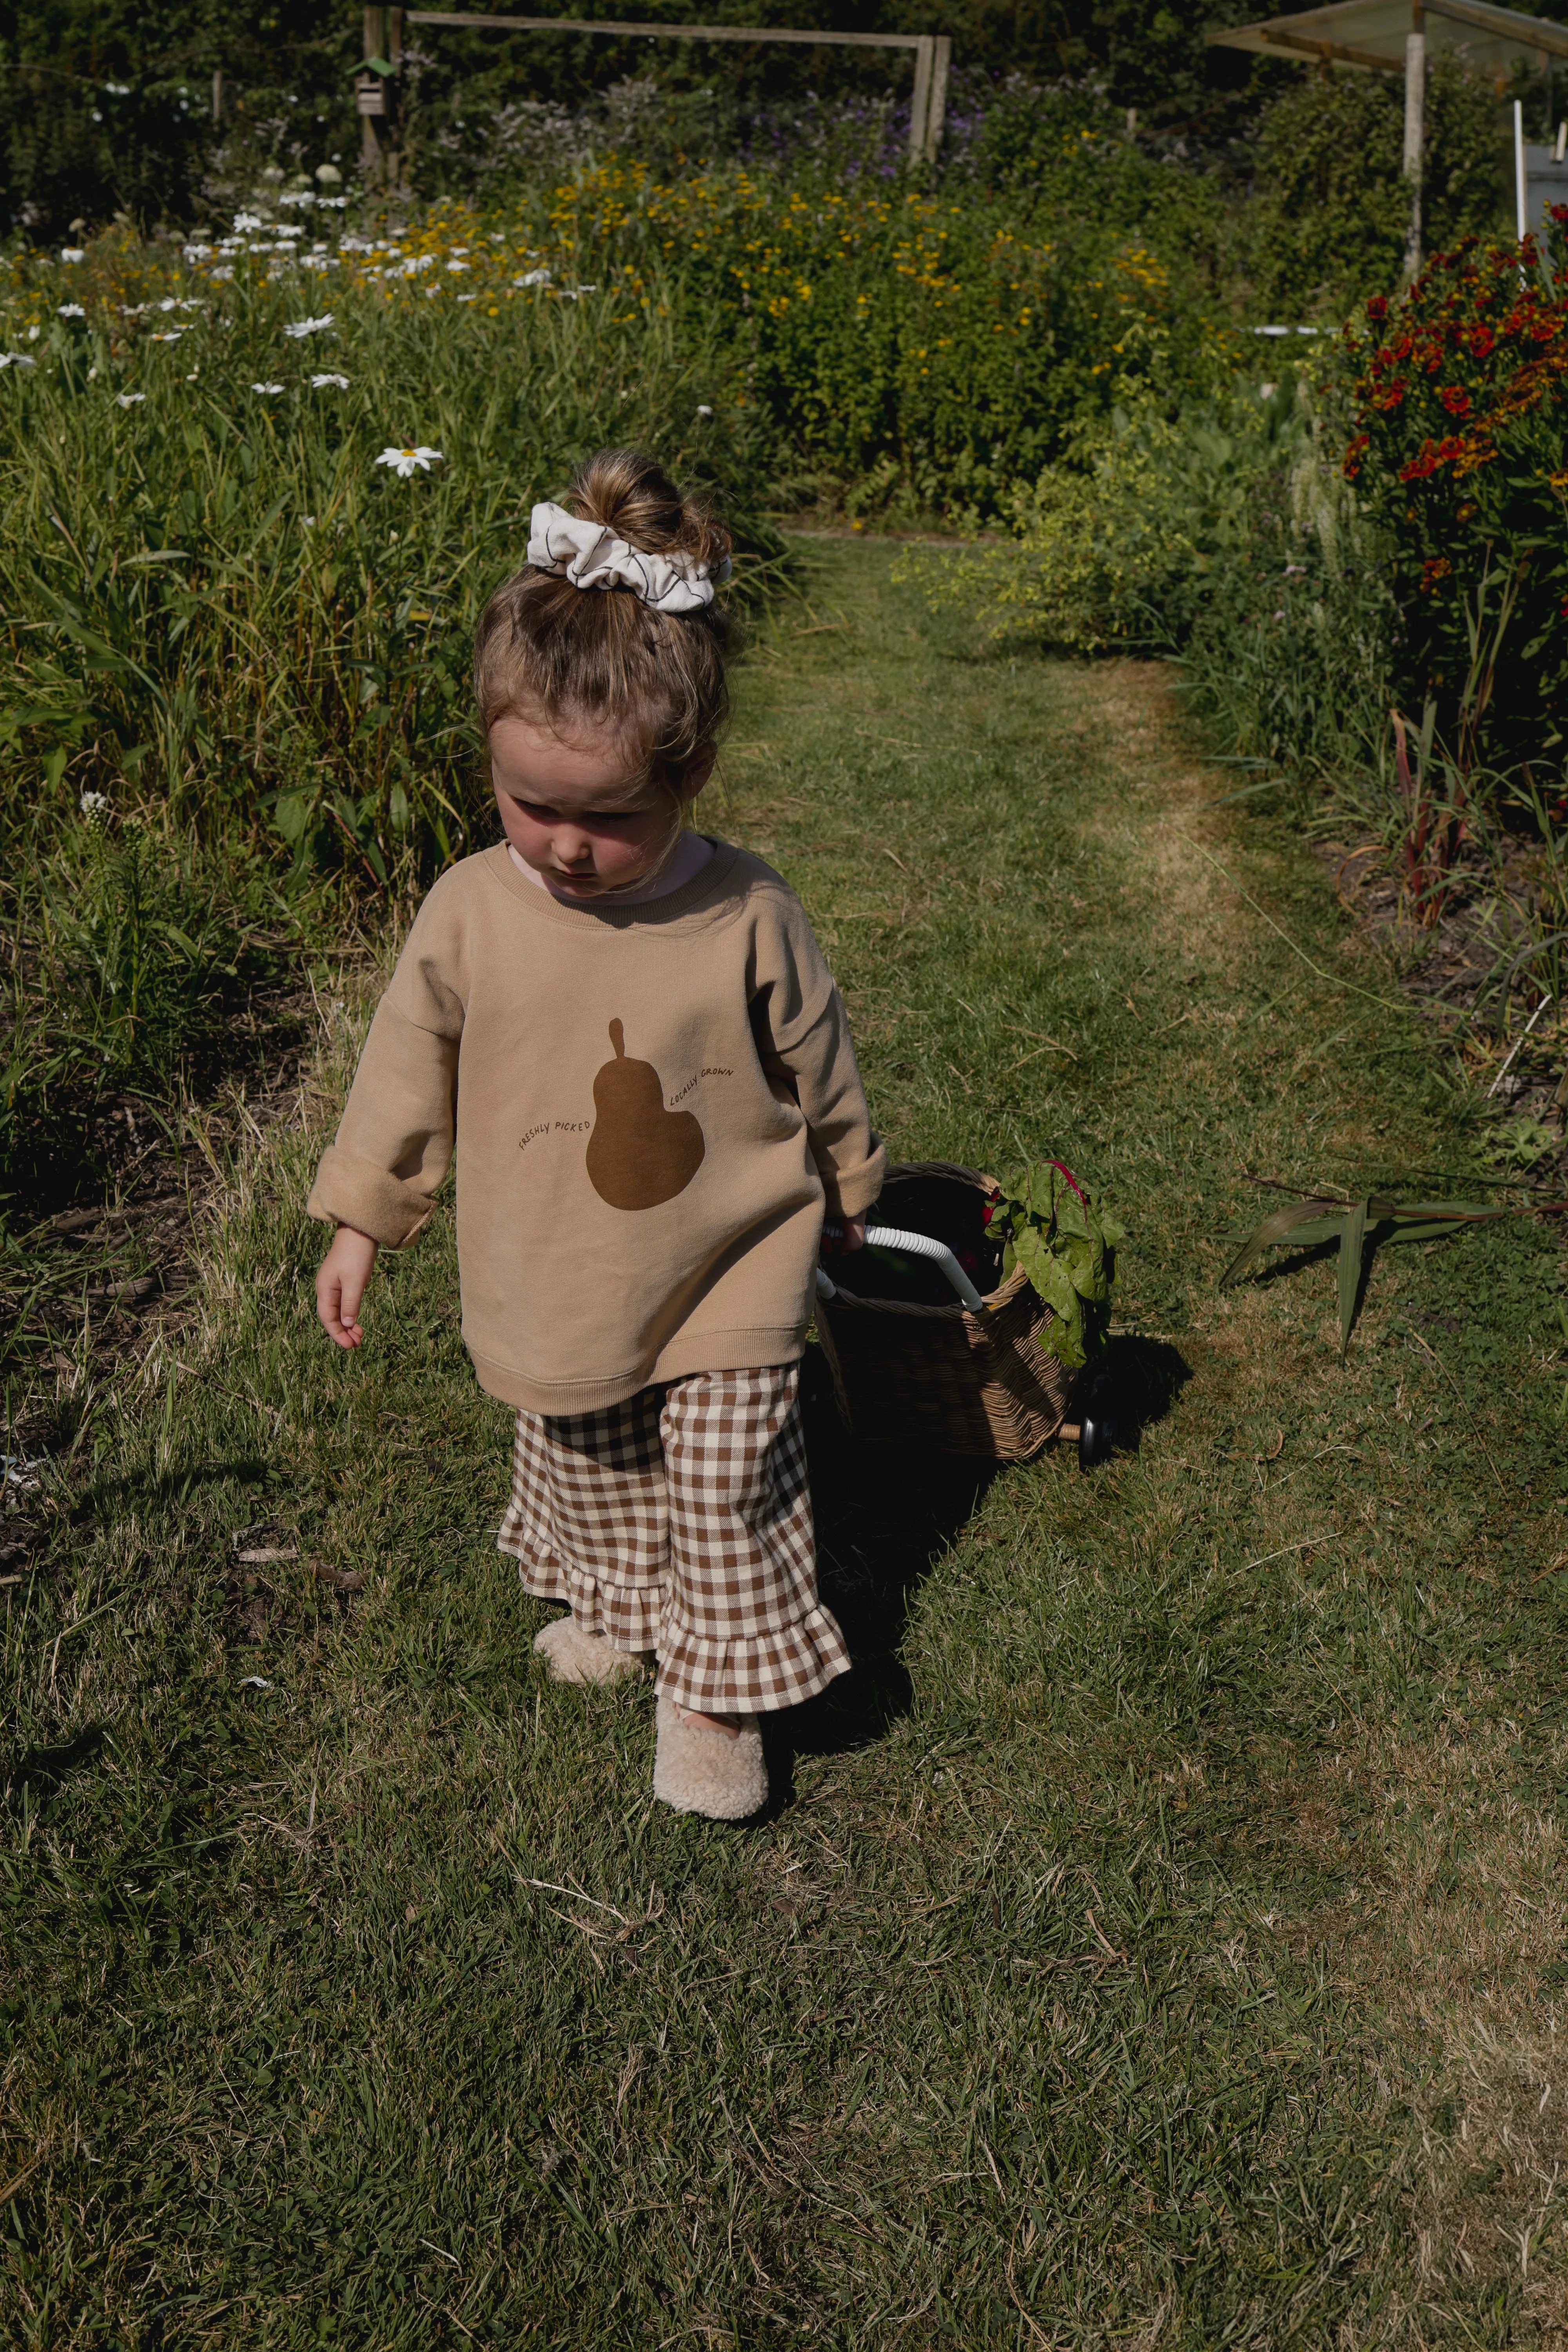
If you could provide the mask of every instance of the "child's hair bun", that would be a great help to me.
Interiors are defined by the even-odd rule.
[[[504,715],[538,716],[564,731],[611,727],[636,742],[642,756],[675,786],[690,761],[717,740],[728,716],[726,661],[733,642],[733,621],[717,600],[680,613],[657,610],[626,589],[581,589],[562,574],[530,566],[498,587],[481,617],[476,635],[474,685],[481,723],[488,731]],[[700,497],[683,493],[651,457],[636,450],[609,448],[586,460],[574,479],[564,503],[579,520],[601,526],[642,554],[688,557],[719,573],[731,548],[731,534]]]
[[[679,552],[717,569],[731,551],[731,535],[698,498],[681,493],[660,467],[646,454],[631,449],[609,449],[598,453],[583,466],[574,480],[567,503],[582,520],[598,523],[641,552],[667,554]]]

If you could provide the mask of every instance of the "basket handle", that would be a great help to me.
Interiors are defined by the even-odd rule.
[[[866,1244],[902,1252],[924,1259],[939,1266],[963,1306],[973,1313],[984,1310],[983,1297],[949,1247],[929,1235],[875,1225],[867,1225]],[[837,1296],[837,1286],[820,1266],[816,1274],[817,1297],[829,1299]],[[835,1230],[825,1226],[825,1233]]]

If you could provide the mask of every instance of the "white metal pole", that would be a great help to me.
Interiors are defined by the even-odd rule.
[[[928,159],[933,163],[937,160],[944,126],[951,64],[952,37],[936,36],[933,44],[933,63],[926,129],[926,149]]]
[[[1410,208],[1405,255],[1405,275],[1408,280],[1417,274],[1421,266],[1423,225],[1422,212],[1425,93],[1425,32],[1418,28],[1407,35],[1405,47],[1405,111],[1403,172],[1410,189]],[[1418,8],[1412,13],[1419,28],[1421,13]]]
[[[927,128],[934,58],[934,37],[920,36],[916,55],[909,148],[911,162],[920,163],[926,153]]]
[[[1518,239],[1522,242],[1528,231],[1526,161],[1522,124],[1522,102],[1516,99],[1513,104],[1517,230]]]

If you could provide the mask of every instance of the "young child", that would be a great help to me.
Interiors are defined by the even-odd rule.
[[[423,1228],[456,1146],[458,1241],[464,1334],[482,1387],[518,1409],[511,1498],[499,1537],[531,1594],[568,1605],[535,1641],[557,1680],[603,1682],[658,1658],[656,1794],[677,1809],[727,1820],[751,1815],[768,1793],[758,1717],[806,1699],[849,1665],[838,1626],[820,1603],[796,1387],[825,1212],[858,1247],[884,1175],[839,995],[797,898],[760,859],[687,826],[725,720],[728,628],[713,588],[728,571],[729,535],[645,457],[610,450],[582,468],[567,507],[534,507],[525,569],[496,591],[479,625],[474,678],[505,841],[449,869],[426,898],[372,1026],[337,1137],[323,1157],[308,1208],[338,1229],[317,1279],[320,1320],[342,1349],[361,1345],[360,1306],[379,1247],[405,1248]]]

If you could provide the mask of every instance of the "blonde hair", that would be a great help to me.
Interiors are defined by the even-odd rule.
[[[655,612],[628,589],[581,590],[565,578],[525,567],[493,593],[480,619],[476,638],[473,689],[485,730],[505,717],[542,718],[559,733],[611,729],[637,744],[649,777],[680,799],[683,775],[695,758],[716,741],[730,714],[726,668],[733,626],[717,603],[680,615]],[[717,568],[731,551],[731,535],[697,498],[682,494],[653,459],[635,450],[602,450],[581,466],[564,502],[578,518],[602,525],[642,553],[683,554]]]

